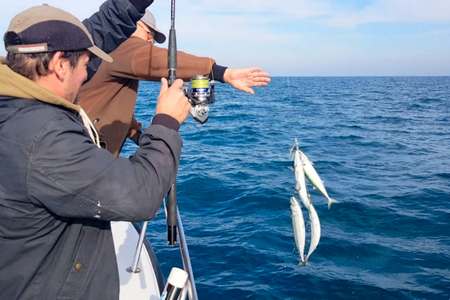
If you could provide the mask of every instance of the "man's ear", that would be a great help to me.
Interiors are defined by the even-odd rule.
[[[67,60],[63,58],[63,54],[60,50],[54,54],[54,55],[52,59],[50,60],[48,70],[49,68],[49,71],[54,73],[59,80],[64,81],[65,77],[69,70],[70,64]]]

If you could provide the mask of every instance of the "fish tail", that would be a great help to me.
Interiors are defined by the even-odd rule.
[[[338,203],[338,201],[334,199],[330,198],[328,198],[328,209],[330,209],[333,204]]]
[[[301,260],[299,264],[302,266],[306,266],[307,262],[307,260],[302,260],[302,262]]]
[[[304,264],[306,265],[309,260],[309,258],[312,253],[308,253],[308,255],[306,256]]]

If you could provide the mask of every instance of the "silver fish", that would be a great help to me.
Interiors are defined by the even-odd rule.
[[[307,208],[309,217],[310,231],[310,237],[311,239],[308,252],[306,259],[302,262],[304,266],[311,255],[317,247],[319,243],[321,235],[321,226],[318,214],[317,213],[308,194],[307,198],[301,198],[301,203]],[[292,208],[292,200],[291,202],[291,210]]]
[[[328,202],[328,208],[332,208],[331,207],[332,204],[338,202],[334,199],[333,199],[329,196],[324,184],[317,172],[313,166],[313,164],[306,155],[300,150],[299,149],[300,154],[300,158],[303,164],[304,173],[314,187],[321,192]]]
[[[310,225],[311,239],[307,256],[305,260],[305,265],[309,258],[313,252],[314,252],[318,245],[320,240],[321,234],[321,227],[318,215],[312,203],[307,207],[308,209],[309,217],[310,221]]]
[[[293,230],[295,242],[297,248],[299,252],[301,263],[305,265],[305,259],[304,254],[306,234],[305,233],[305,224],[300,204],[295,197],[291,197],[290,202],[291,213]]]
[[[305,164],[302,158],[302,153],[299,149],[297,140],[295,140],[294,144],[291,150],[291,155],[294,162],[294,169],[296,181],[296,190],[298,191],[300,198],[302,204],[307,208],[309,216],[311,241],[310,243],[307,257],[303,261],[302,254],[305,245],[303,240],[303,244],[298,244],[297,239],[300,235],[296,236],[296,229],[294,229],[294,235],[296,239],[297,248],[299,249],[300,255],[303,265],[305,265],[311,255],[315,250],[319,244],[321,233],[320,223],[318,215],[312,203],[310,196],[307,191],[305,175]],[[291,212],[293,208],[293,199],[299,207],[298,209],[301,215],[301,209],[300,205],[294,197],[291,197]],[[304,221],[303,219],[303,230],[304,230]],[[303,236],[305,236],[304,231],[302,231]],[[301,216],[302,220],[303,218],[302,214]]]
[[[306,186],[306,182],[304,168],[304,164],[301,158],[301,151],[299,150],[297,140],[295,140],[295,142],[291,150],[291,156],[293,160],[294,167],[294,171],[296,183],[296,189],[299,194],[301,200],[304,204],[307,207],[311,201],[308,194]]]

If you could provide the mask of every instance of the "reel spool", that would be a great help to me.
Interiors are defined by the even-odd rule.
[[[209,105],[215,101],[214,86],[214,81],[209,80],[208,76],[201,75],[197,75],[192,78],[190,85],[184,86],[184,92],[192,106],[190,112],[194,119],[203,125],[208,119],[209,113]]]

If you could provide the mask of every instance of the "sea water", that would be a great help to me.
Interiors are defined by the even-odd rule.
[[[211,108],[209,121],[201,126],[191,119],[182,126],[181,133],[184,143],[177,181],[178,204],[182,217],[200,299],[450,299],[450,77],[275,77],[269,87],[256,89],[256,95],[245,94],[222,84],[216,87],[216,102]],[[294,193],[295,181],[289,154],[294,138],[298,138],[302,150],[310,157],[325,183],[331,196],[340,202],[328,210],[325,199],[311,189],[311,196],[321,221],[322,235],[320,243],[306,267],[301,266],[295,247],[290,217],[289,200]],[[147,236],[151,242],[166,276],[172,266],[180,266],[179,249],[167,246],[164,214],[162,210],[150,224]],[[136,116],[145,125],[151,120],[160,84],[144,82],[140,86]],[[121,155],[130,156],[136,148],[128,142]]]

